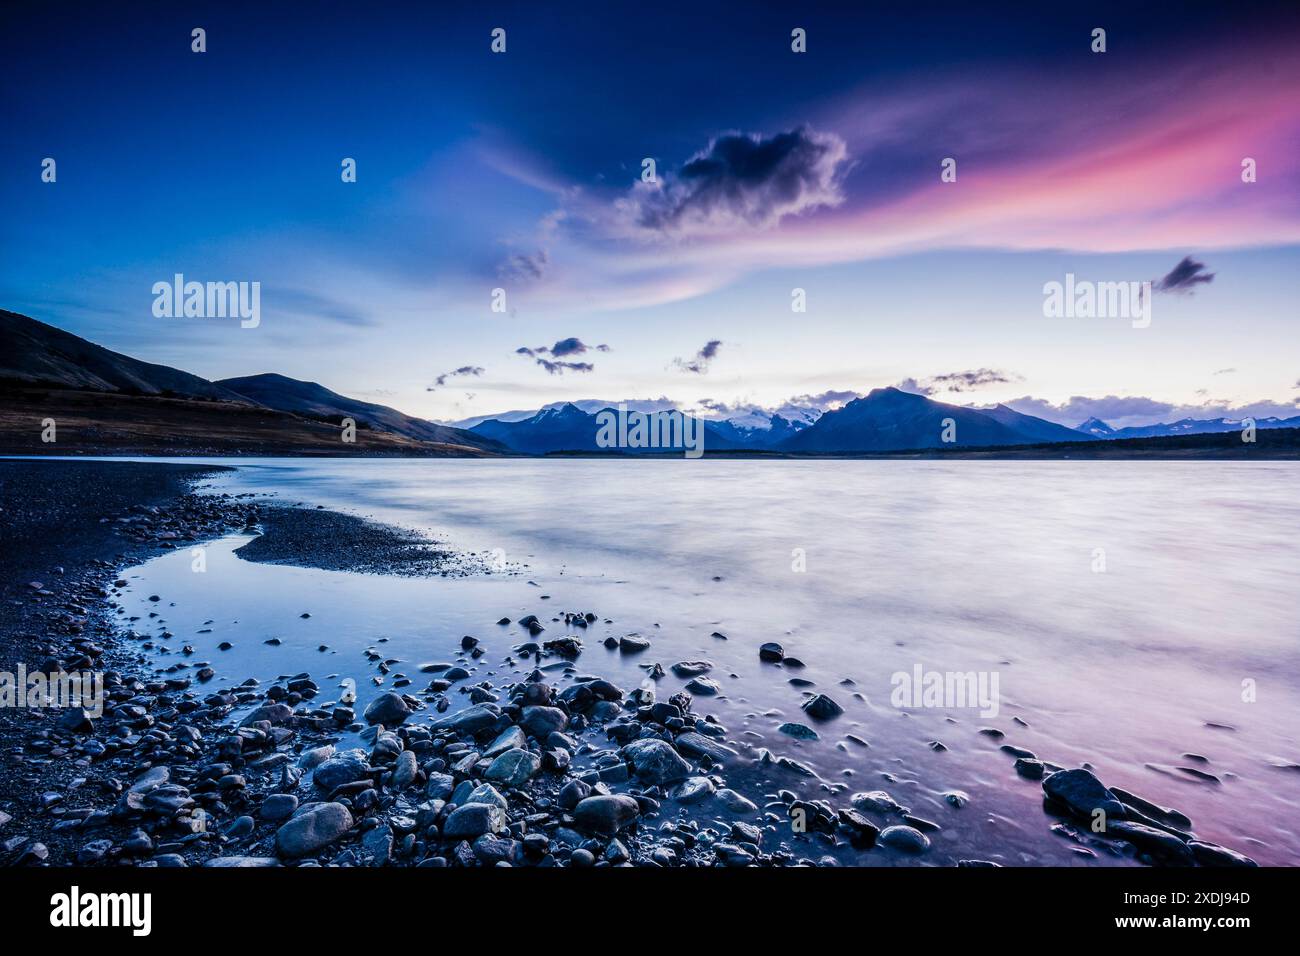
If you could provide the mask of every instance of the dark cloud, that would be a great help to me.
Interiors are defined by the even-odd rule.
[[[590,346],[573,336],[556,341],[551,347],[539,346],[534,348],[520,347],[515,350],[515,354],[534,358],[537,364],[553,375],[562,374],[567,371],[574,372],[590,372],[594,370],[594,364],[587,362],[560,361],[570,356],[583,355],[590,351],[607,352],[612,350],[605,344]]]
[[[1188,255],[1182,259],[1169,273],[1153,284],[1154,291],[1180,293],[1192,291],[1197,285],[1211,283],[1215,277],[1215,273],[1205,272],[1205,264],[1194,260]]]
[[[714,339],[709,341],[690,359],[675,358],[672,365],[682,371],[697,374],[706,374],[712,362],[717,356],[722,344],[721,340]]]
[[[454,370],[443,373],[436,378],[434,386],[427,387],[426,391],[434,391],[436,388],[444,386],[449,378],[466,376],[479,377],[485,373],[485,368],[474,366],[463,366]]]
[[[637,225],[661,233],[679,233],[771,226],[785,217],[821,207],[835,206],[844,201],[839,182],[847,155],[845,143],[834,134],[820,133],[801,127],[769,137],[732,133],[718,137],[675,173],[666,173],[660,185],[640,184],[629,203]]]
[[[1022,380],[1020,376],[988,368],[940,374],[924,379],[906,378],[896,386],[905,391],[928,396],[943,393],[960,393],[970,391],[990,385],[1006,384]]]

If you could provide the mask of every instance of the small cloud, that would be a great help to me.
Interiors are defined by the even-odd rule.
[[[1205,264],[1194,260],[1187,255],[1167,274],[1152,285],[1157,292],[1190,293],[1197,285],[1211,283],[1215,277],[1215,273],[1205,272]]]
[[[712,362],[717,356],[722,344],[721,340],[714,339],[709,341],[697,352],[693,358],[688,360],[678,357],[673,360],[673,366],[684,372],[699,374],[706,374]]]
[[[436,378],[434,385],[426,388],[426,391],[433,392],[436,388],[444,386],[449,378],[467,376],[480,377],[486,372],[484,368],[476,366],[463,366],[454,370],[443,373]]]
[[[589,362],[574,362],[560,360],[571,356],[582,355],[590,351],[608,352],[612,349],[606,344],[590,346],[574,336],[556,341],[553,346],[520,347],[515,350],[515,354],[534,358],[537,364],[553,375],[562,374],[567,371],[580,373],[594,371],[594,365]]]

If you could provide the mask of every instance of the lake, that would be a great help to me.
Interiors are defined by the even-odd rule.
[[[567,610],[595,612],[576,672],[606,676],[630,690],[646,678],[643,665],[707,658],[723,691],[697,700],[696,710],[716,715],[744,756],[788,755],[816,773],[812,778],[758,762],[743,773],[762,793],[787,788],[809,797],[882,789],[941,828],[921,863],[945,865],[971,857],[1016,864],[1131,865],[1131,859],[1082,856],[1052,831],[1039,782],[1020,778],[1003,743],[1063,766],[1091,765],[1102,780],[1188,814],[1198,835],[1270,864],[1300,864],[1300,463],[1154,462],[212,459],[239,469],[206,483],[211,490],[265,494],[416,528],[519,572],[457,578],[409,579],[252,564],[232,554],[248,538],[235,536],[208,546],[206,574],[194,574],[188,549],[168,554],[129,571],[123,613],[162,615],[134,626],[167,629],[218,667],[218,681],[312,672],[329,698],[337,678],[355,678],[362,701],[379,690],[364,649],[376,648],[423,688],[420,662],[456,660],[462,635],[478,636],[487,650],[474,679],[520,679],[497,665],[527,634],[494,622],[536,613],[552,638],[566,631],[550,618]],[[970,674],[997,688],[996,714],[966,701],[893,700],[897,674],[913,675]],[[799,708],[808,692],[826,692],[846,711],[828,722],[811,721]],[[800,669],[762,662],[758,645],[773,640],[806,665]],[[634,632],[653,642],[641,655],[623,655],[600,642]],[[814,726],[820,739],[800,741],[776,730],[786,720]],[[843,861],[877,865],[918,861],[873,851]],[[657,683],[662,697],[686,684],[671,671]],[[943,797],[954,790],[970,797],[958,808]]]

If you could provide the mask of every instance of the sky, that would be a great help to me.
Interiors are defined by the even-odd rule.
[[[0,27],[0,304],[134,356],[215,379],[274,371],[445,422],[574,399],[651,400],[718,415],[830,407],[877,387],[896,385],[961,405],[1001,403],[1073,425],[1093,415],[1120,426],[1183,418],[1300,413],[1300,8],[1293,4],[1016,5],[998,14],[963,5],[674,4],[467,4],[301,5],[297,4],[6,5]],[[260,282],[260,322],[252,329],[230,319],[155,316],[153,285],[181,273],[188,281]],[[1120,316],[1045,315],[1045,284],[1151,281],[1145,328]],[[193,52],[192,29],[205,30],[206,52]],[[55,182],[42,181],[44,159],[55,159]],[[505,30],[505,52],[492,51],[494,29]],[[804,30],[805,53],[792,50],[794,29]],[[341,176],[344,159],[355,160],[355,182]]]

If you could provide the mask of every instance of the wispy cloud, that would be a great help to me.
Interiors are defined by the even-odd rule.
[[[906,378],[896,386],[902,390],[928,396],[945,393],[962,393],[993,385],[1008,384],[1023,380],[1021,376],[1015,374],[987,368],[945,373],[922,379]]]
[[[436,388],[443,387],[450,378],[467,376],[480,377],[485,373],[485,368],[477,366],[462,366],[451,371],[443,373],[436,377],[434,385],[426,388],[426,391],[433,392]]]
[[[691,359],[675,358],[672,365],[679,370],[684,372],[702,375],[707,373],[713,361],[717,356],[723,343],[716,338],[707,342]]]
[[[1152,285],[1154,290],[1160,292],[1189,293],[1198,285],[1211,283],[1214,279],[1216,274],[1207,272],[1204,263],[1193,260],[1190,256],[1186,256],[1168,273]]]

